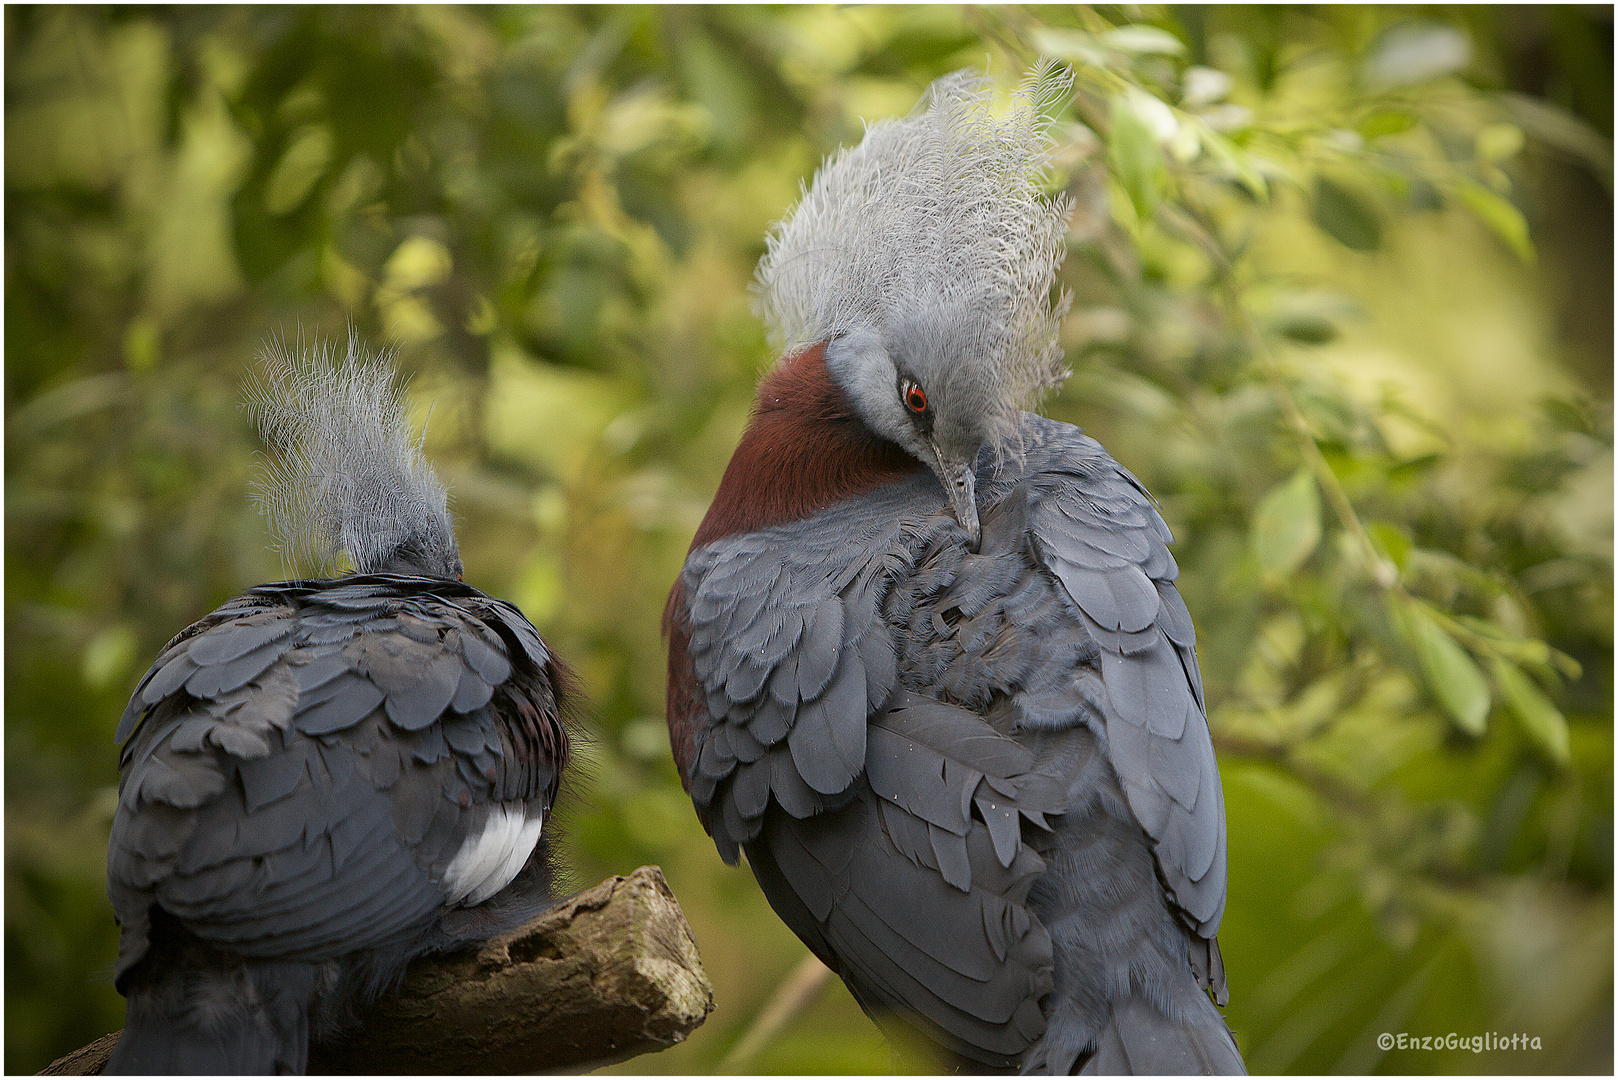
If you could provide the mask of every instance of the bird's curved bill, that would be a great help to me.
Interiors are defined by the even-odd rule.
[[[933,448],[939,477],[949,496],[952,508],[961,526],[968,533],[972,550],[977,550],[980,540],[980,526],[975,495],[975,473],[971,461],[957,462],[948,460],[935,444]]]

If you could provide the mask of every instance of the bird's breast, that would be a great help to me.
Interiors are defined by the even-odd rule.
[[[1061,701],[1062,727],[1077,723],[1085,717],[1086,705],[1076,690],[1076,675],[1098,669],[1100,651],[1070,602],[1030,554],[1027,491],[1019,485],[982,511],[983,540],[978,552],[969,551],[964,535],[946,514],[929,518],[928,541],[921,558],[905,573],[898,574],[884,601],[884,621],[893,633],[901,681],[909,690],[972,710],[1011,735],[1027,727],[1051,727],[1048,707]]]

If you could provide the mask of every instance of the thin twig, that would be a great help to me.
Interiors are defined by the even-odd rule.
[[[807,954],[776,990],[751,1027],[718,1065],[715,1071],[720,1074],[740,1074],[750,1072],[754,1060],[760,1052],[786,1025],[811,1006],[833,973],[812,954]]]

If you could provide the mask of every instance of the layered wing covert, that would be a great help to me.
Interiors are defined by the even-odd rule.
[[[1030,416],[1045,438],[1031,456],[1046,474],[1048,489],[1034,502],[1032,542],[1036,555],[1067,591],[1100,648],[1101,698],[1111,759],[1131,809],[1154,842],[1160,869],[1174,903],[1203,938],[1212,938],[1222,917],[1226,888],[1226,854],[1223,797],[1204,707],[1191,618],[1173,583],[1179,571],[1166,545],[1173,539],[1142,486],[1095,441],[1066,426]]]

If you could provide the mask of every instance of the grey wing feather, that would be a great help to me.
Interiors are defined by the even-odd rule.
[[[898,1012],[960,1054],[991,1067],[1008,1067],[1045,1029],[1039,1001],[1053,987],[1050,937],[1027,909],[1027,893],[1045,865],[1023,834],[1041,832],[1046,813],[1060,813],[1066,793],[1056,777],[1036,771],[1033,756],[969,711],[899,690],[892,709],[872,718],[865,777],[855,783],[850,801],[806,823],[780,811],[765,816],[761,840],[747,846],[750,864],[777,911],[844,976],[860,1003],[880,1014]],[[994,836],[997,826],[962,811],[972,805],[1003,810],[1011,826],[1010,838]]]
[[[699,730],[687,780],[694,798],[704,809],[712,805],[723,782],[737,773],[758,774],[736,782],[746,805],[730,807],[731,819],[748,822],[722,836],[726,811],[715,806],[716,841],[725,855],[756,830],[756,819],[767,804],[758,794],[768,790],[792,814],[818,813],[826,799],[847,791],[866,765],[866,714],[886,701],[896,684],[896,667],[885,627],[878,626],[878,602],[886,581],[877,571],[886,552],[910,562],[916,536],[904,523],[916,491],[910,484],[898,484],[863,501],[832,529],[810,521],[718,541],[693,552],[683,572],[693,669],[708,704],[707,724]],[[850,568],[829,576],[826,566]]]
[[[724,858],[735,862],[741,846],[777,912],[842,975],[862,1004],[879,1013],[900,1012],[946,1045],[985,1065],[1009,1067],[1045,1030],[1039,1001],[1052,987],[1051,940],[1026,906],[1027,892],[1044,865],[1026,836],[1046,829],[1046,815],[1060,814],[1067,796],[1063,782],[1034,768],[1033,756],[968,710],[900,689],[899,656],[882,605],[895,577],[914,570],[938,526],[936,484],[927,477],[892,485],[818,519],[715,542],[692,553],[684,575],[693,670],[708,706],[686,777]]]
[[[1172,583],[1178,571],[1165,546],[1172,537],[1141,486],[1094,441],[1063,425],[1030,418],[1044,435],[1038,465],[1060,482],[1039,499],[1033,513],[1035,554],[1067,590],[1102,650],[1102,701],[1111,759],[1133,813],[1154,841],[1160,870],[1176,905],[1204,938],[1216,933],[1225,903],[1226,875],[1223,797],[1203,703],[1191,620]]]

